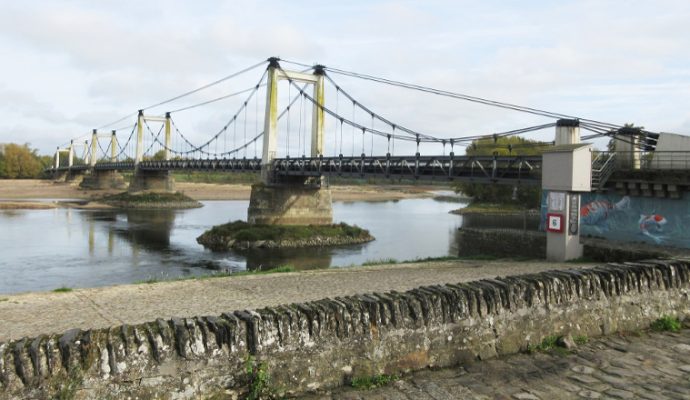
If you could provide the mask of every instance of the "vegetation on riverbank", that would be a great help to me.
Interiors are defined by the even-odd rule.
[[[305,247],[338,245],[362,243],[374,240],[367,230],[343,223],[328,225],[252,225],[244,221],[237,221],[215,226],[197,238],[198,243],[214,251],[226,251],[230,249],[267,248],[284,248]]]
[[[538,209],[541,201],[541,190],[538,186],[486,184],[476,183],[458,183],[455,187],[456,192],[461,193],[473,199],[467,209],[474,207],[473,213],[498,213],[513,212],[528,209]],[[518,136],[499,137],[479,139],[472,142],[466,149],[466,155],[473,156],[496,156],[540,155],[543,148],[551,143],[544,143],[522,138]],[[456,210],[456,214],[465,214]]]
[[[180,192],[170,193],[145,192],[139,193],[132,193],[125,192],[117,194],[106,196],[96,201],[117,208],[157,209],[162,208],[170,209],[197,208],[202,206],[201,203],[191,198]]]
[[[230,173],[221,171],[191,171],[187,172],[173,172],[172,175],[176,183],[177,182],[201,183],[222,184],[252,184],[260,182],[260,175],[253,172],[234,172]]]
[[[451,213],[460,215],[469,214],[499,215],[506,214],[521,214],[525,212],[538,212],[537,209],[527,209],[524,205],[516,203],[504,202],[499,203],[489,202],[472,201],[465,207],[451,211]]]
[[[18,179],[37,178],[42,176],[44,169],[53,165],[53,157],[48,155],[39,155],[36,149],[31,149],[29,144],[20,145],[15,143],[9,143],[5,144],[0,144],[0,179]]]

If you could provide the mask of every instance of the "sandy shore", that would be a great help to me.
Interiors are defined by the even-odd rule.
[[[323,298],[393,290],[404,291],[420,286],[462,282],[494,277],[541,272],[547,270],[591,267],[596,264],[501,261],[454,260],[439,262],[428,262],[294,272],[263,275],[254,275],[116,286],[75,290],[64,293],[30,293],[15,295],[0,295],[0,342],[38,334],[61,333],[72,328],[88,329],[146,322],[157,318],[188,317],[203,315],[216,315],[234,310],[253,309],[291,303],[318,300]]]
[[[12,200],[23,199],[82,199],[87,200],[121,192],[121,190],[86,190],[79,188],[76,184],[64,183],[56,183],[49,180],[0,180],[0,199]],[[437,190],[442,190],[442,187],[401,185],[362,185],[360,186],[332,186],[332,196],[335,201],[382,201],[433,196],[432,191]],[[196,200],[248,200],[250,195],[250,185],[230,184],[184,183],[176,183],[176,189]]]

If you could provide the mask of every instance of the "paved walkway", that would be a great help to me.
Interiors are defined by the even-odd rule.
[[[690,329],[685,329],[679,333],[643,333],[639,336],[613,336],[593,341],[576,349],[570,354],[562,355],[551,353],[520,354],[499,359],[476,362],[466,366],[443,370],[419,372],[385,387],[367,391],[348,389],[342,389],[332,394],[306,396],[304,400],[414,399],[419,400],[474,399],[516,399],[531,400],[542,399],[690,399]]]
[[[319,300],[328,297],[397,290],[402,291],[426,285],[460,282],[502,276],[531,273],[560,268],[584,268],[595,264],[558,264],[543,262],[487,261],[451,261],[349,268],[245,276],[118,286],[76,290],[66,293],[32,293],[17,295],[0,296],[0,342],[43,334],[60,333],[72,328],[98,328],[146,322],[161,318],[219,315],[224,312]]]

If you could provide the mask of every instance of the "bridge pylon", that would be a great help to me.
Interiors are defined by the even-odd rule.
[[[165,130],[165,141],[164,148],[165,160],[170,160],[171,136],[171,122],[170,113],[166,113],[165,117],[149,116],[145,116],[143,110],[139,110],[138,114],[137,125],[136,150],[134,163],[135,167],[129,187],[128,191],[132,193],[139,192],[163,192],[170,193],[175,191],[174,178],[169,170],[150,170],[142,169],[140,164],[144,159],[144,126],[147,121],[163,122]]]
[[[267,91],[261,177],[263,182],[252,186],[248,216],[248,222],[252,224],[267,224],[300,225],[312,224],[319,225],[332,223],[332,203],[330,189],[325,185],[322,177],[317,178],[293,177],[280,179],[274,174],[272,161],[276,158],[278,139],[278,82],[282,80],[313,84],[313,97],[316,101],[313,107],[311,141],[311,157],[323,157],[324,147],[324,107],[325,102],[324,81],[324,70],[322,66],[315,66],[313,74],[285,70],[280,66],[278,58],[270,58],[267,74]]]
[[[111,149],[109,161],[115,161],[117,154],[117,144],[116,131],[112,130],[110,134],[99,134],[98,129],[93,129],[90,145],[90,152],[88,162],[89,168],[79,185],[81,188],[101,190],[108,189],[124,189],[126,185],[124,178],[117,170],[101,170],[97,168],[98,158],[98,142],[99,138],[105,138],[110,139],[110,145]]]

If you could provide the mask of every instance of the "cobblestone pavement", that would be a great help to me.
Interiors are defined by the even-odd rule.
[[[430,262],[296,272],[145,284],[124,285],[100,288],[78,289],[68,293],[31,293],[16,295],[0,295],[0,342],[40,334],[61,333],[72,328],[88,329],[141,323],[161,318],[219,315],[228,311],[259,308],[318,300],[328,297],[345,296],[361,293],[382,292],[394,290],[405,291],[419,286],[461,282],[502,276],[541,272],[547,270],[591,267],[596,264],[501,261],[482,261],[458,260],[443,262]]]
[[[460,367],[435,371],[424,371],[413,374],[388,386],[368,391],[350,389],[342,389],[332,394],[304,397],[309,400],[406,399],[433,400],[456,399],[516,399],[520,400],[555,399],[690,399],[690,329],[685,329],[679,333],[643,333],[638,336],[612,336],[582,345],[569,354],[545,353],[521,354],[493,360],[481,361]]]

